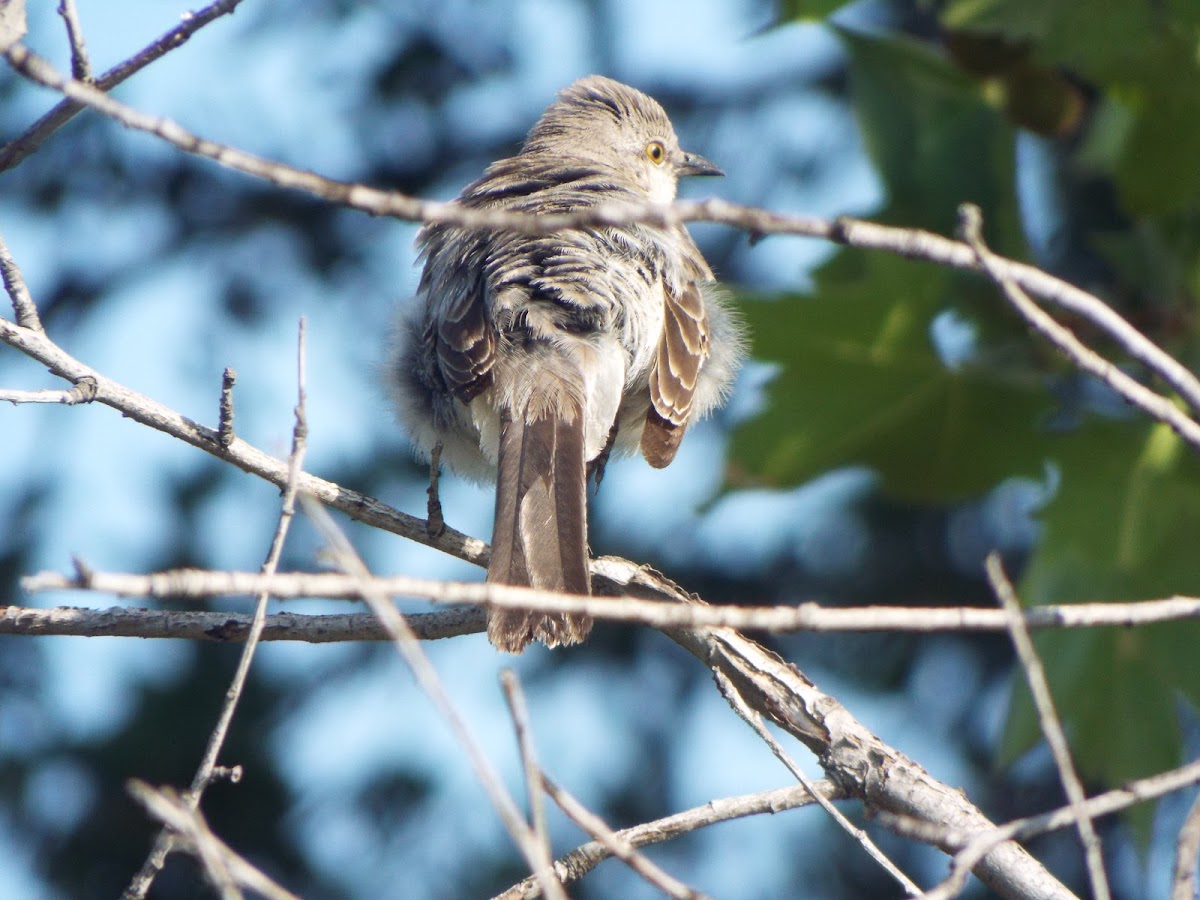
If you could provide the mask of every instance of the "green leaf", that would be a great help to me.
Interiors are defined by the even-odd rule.
[[[850,0],[782,0],[780,6],[779,19],[784,22],[793,21],[823,21],[831,14],[847,4]]]
[[[1061,488],[1043,513],[1044,535],[1021,581],[1022,600],[1029,605],[1091,601],[1129,601],[1200,591],[1200,566],[1196,565],[1200,536],[1200,464],[1175,433],[1159,424],[1097,422],[1066,437],[1050,449],[1061,468]],[[1195,665],[1200,639],[1200,622],[1179,622],[1127,631],[1113,629],[1038,634],[1036,643],[1062,718],[1068,725],[1076,763],[1086,775],[1112,786],[1180,763],[1180,737],[1174,702],[1178,695],[1200,704],[1200,667]],[[1032,745],[1040,737],[1031,702],[1023,685],[1016,690],[1005,737],[1005,754],[1008,759]]]
[[[864,143],[887,187],[888,206],[883,219],[945,232],[953,230],[959,205],[970,200],[983,208],[991,235],[1005,235],[998,249],[1021,247],[1013,186],[1013,132],[996,110],[987,103],[981,84],[963,74],[926,44],[905,38],[859,34],[845,29],[837,29],[849,55],[854,105]]]
[[[876,468],[890,494],[909,499],[944,500],[976,495],[1012,474],[1040,474],[1044,459],[1038,423],[1051,404],[1037,377],[1015,372],[1012,367],[947,369],[934,351],[928,332],[933,315],[951,305],[944,294],[960,282],[952,273],[877,254],[826,269],[815,297],[792,296],[744,305],[754,336],[756,358],[781,363],[782,370],[769,389],[769,412],[745,424],[735,436],[734,457],[754,479],[784,485],[801,483],[833,467],[860,464]]]
[[[1200,199],[1200,167],[1195,163],[1200,157],[1200,66],[1195,47],[1200,36],[1192,35],[1189,42],[1181,35],[1167,37],[1155,45],[1147,56],[1138,60],[1134,74],[1115,82],[1114,87],[1133,110],[1134,123],[1116,166],[1115,177],[1127,209],[1133,214],[1193,214]]]
[[[1036,604],[1088,601],[1120,601],[1200,591],[1200,572],[1196,551],[1200,543],[1200,464],[1179,437],[1162,424],[1098,422],[1049,443],[1048,450],[1062,469],[1060,491],[1044,511],[1045,534],[1025,574],[1022,588],[1025,601]]]
[[[1063,720],[1075,765],[1086,782],[1112,786],[1179,766],[1181,738],[1175,703],[1175,683],[1158,664],[1165,652],[1194,658],[1196,642],[1200,635],[1198,628],[1170,623],[1132,630],[1065,631],[1038,635],[1034,643],[1048,675],[1057,711]],[[1017,673],[1002,759],[1009,759],[1041,739],[1040,730],[1025,679]],[[1145,803],[1130,812],[1135,831],[1144,845],[1148,835],[1154,807]],[[1176,647],[1180,635],[1192,644],[1190,648]]]
[[[947,28],[1000,34],[1013,41],[1032,40],[1037,59],[1048,64],[1064,66],[1091,80],[1102,81],[1119,76],[1150,55],[1163,33],[1161,14],[1152,5],[1121,0],[1090,0],[1086,4],[1074,0],[951,0],[941,10],[940,21]]]
[[[1200,38],[1200,4],[1179,1],[1163,6],[1119,0],[1094,0],[1085,4],[1072,0],[952,0],[942,9],[941,22],[947,28],[999,35],[1011,41],[1031,40],[1034,58],[1048,66],[1062,67],[1102,89],[1108,100],[1125,106],[1130,122],[1112,171],[1128,212],[1135,214],[1185,213],[1200,203],[1200,167],[1194,163],[1200,155],[1200,60],[1195,49]]]

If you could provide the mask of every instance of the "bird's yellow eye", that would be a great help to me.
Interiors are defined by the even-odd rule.
[[[656,165],[662,164],[666,158],[666,151],[662,142],[656,140],[650,142],[645,149],[646,156]]]

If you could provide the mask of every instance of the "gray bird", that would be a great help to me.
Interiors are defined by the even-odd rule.
[[[745,351],[740,325],[715,289],[712,273],[685,227],[590,227],[537,235],[427,224],[417,237],[425,264],[415,301],[401,316],[387,375],[399,416],[419,452],[436,454],[461,475],[498,483],[488,581],[579,594],[590,594],[586,524],[586,486],[590,475],[599,481],[610,452],[639,452],[657,469],[672,462],[687,425],[723,402]],[[464,207],[541,214],[571,212],[611,202],[670,203],[682,176],[723,174],[715,164],[681,149],[667,114],[655,100],[614,80],[592,75],[568,86],[544,112],[515,156],[495,162],[454,201]],[[535,639],[551,647],[583,641],[593,625],[588,616],[492,609],[487,634],[495,647],[515,654]]]

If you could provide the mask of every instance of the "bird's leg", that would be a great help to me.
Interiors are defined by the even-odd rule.
[[[440,459],[443,447],[442,442],[438,441],[431,450],[430,460],[429,483],[427,490],[427,509],[426,532],[432,537],[439,537],[444,533],[446,527],[439,495]]]
[[[614,421],[611,427],[605,444],[598,455],[587,464],[585,481],[594,480],[597,491],[601,482],[619,430],[618,422]]]

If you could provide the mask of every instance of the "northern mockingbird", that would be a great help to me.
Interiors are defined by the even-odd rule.
[[[418,234],[424,267],[415,301],[402,315],[388,377],[400,418],[419,452],[436,453],[453,469],[477,480],[496,479],[496,503],[488,581],[582,594],[591,593],[586,528],[586,485],[590,474],[599,480],[610,451],[640,452],[654,468],[670,464],[688,424],[723,402],[744,353],[740,326],[714,289],[712,273],[685,227],[597,226],[533,235],[431,224]],[[538,119],[517,155],[495,162],[454,201],[464,207],[541,214],[570,212],[612,202],[670,203],[675,197],[678,177],[723,174],[715,164],[681,149],[665,110],[647,95],[608,78],[591,75],[565,88]],[[492,609],[487,634],[497,649],[517,653],[535,639],[551,647],[583,641],[593,625],[588,616]]]

